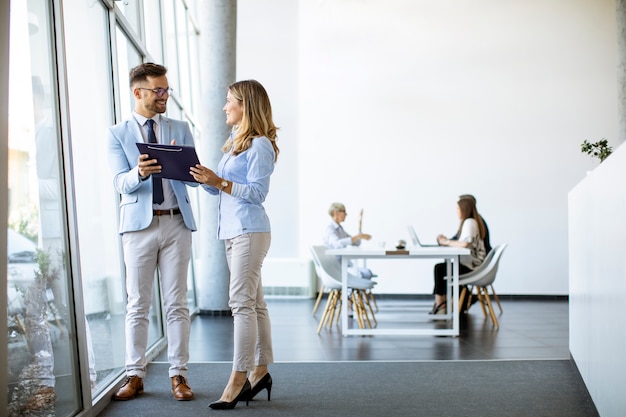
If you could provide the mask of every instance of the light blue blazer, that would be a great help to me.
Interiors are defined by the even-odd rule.
[[[140,126],[132,115],[130,118],[110,128],[108,132],[108,142],[107,147],[109,162],[113,177],[113,185],[117,192],[121,194],[119,229],[120,234],[127,232],[142,230],[146,228],[151,224],[153,216],[152,205],[152,176],[142,182],[138,170],[138,158],[140,153],[136,145],[137,142],[144,142]],[[165,143],[169,144],[171,139],[176,139],[176,145],[195,146],[188,123],[171,119],[161,116],[161,138],[166,138]],[[175,180],[169,180],[174,192],[186,227],[193,231],[197,230],[186,186],[198,186],[198,183]]]

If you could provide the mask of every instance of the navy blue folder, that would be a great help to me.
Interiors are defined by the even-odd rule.
[[[162,166],[162,171],[158,174],[152,174],[156,177],[192,182],[197,182],[189,172],[191,167],[200,163],[194,147],[190,146],[157,144],[151,143],[136,143],[141,154],[148,154],[151,159],[157,159],[158,164]]]

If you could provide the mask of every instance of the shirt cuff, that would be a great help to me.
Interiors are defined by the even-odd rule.
[[[340,243],[344,246],[351,246],[352,244],[352,239],[351,237],[348,237],[340,239]]]
[[[244,191],[245,191],[245,187],[241,184],[236,183],[231,181],[231,196],[236,197],[238,198],[242,196]]]

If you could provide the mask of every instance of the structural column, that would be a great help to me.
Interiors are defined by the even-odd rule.
[[[237,4],[236,0],[212,0],[198,2],[198,24],[200,31],[200,48],[199,60],[201,79],[201,101],[199,117],[201,132],[195,139],[200,161],[209,168],[215,170],[223,154],[221,148],[230,133],[230,127],[226,124],[223,109],[228,86],[235,81],[236,59],[236,30]],[[228,293],[229,273],[226,261],[223,241],[217,240],[217,209],[218,197],[200,191],[198,219],[198,231],[194,237],[198,253],[193,254],[196,261],[195,280],[198,305],[202,313],[210,314],[228,312]]]
[[[618,87],[618,130],[618,145],[626,140],[626,0],[616,0],[617,57],[618,59],[617,65]]]

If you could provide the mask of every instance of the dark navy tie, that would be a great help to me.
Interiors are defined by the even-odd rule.
[[[162,178],[155,178],[153,174],[152,182],[153,180],[153,203],[158,204],[163,203],[164,199],[162,182]],[[157,143],[157,141],[153,126],[155,122],[151,119],[148,119],[146,123],[147,124],[148,138],[149,143]]]

